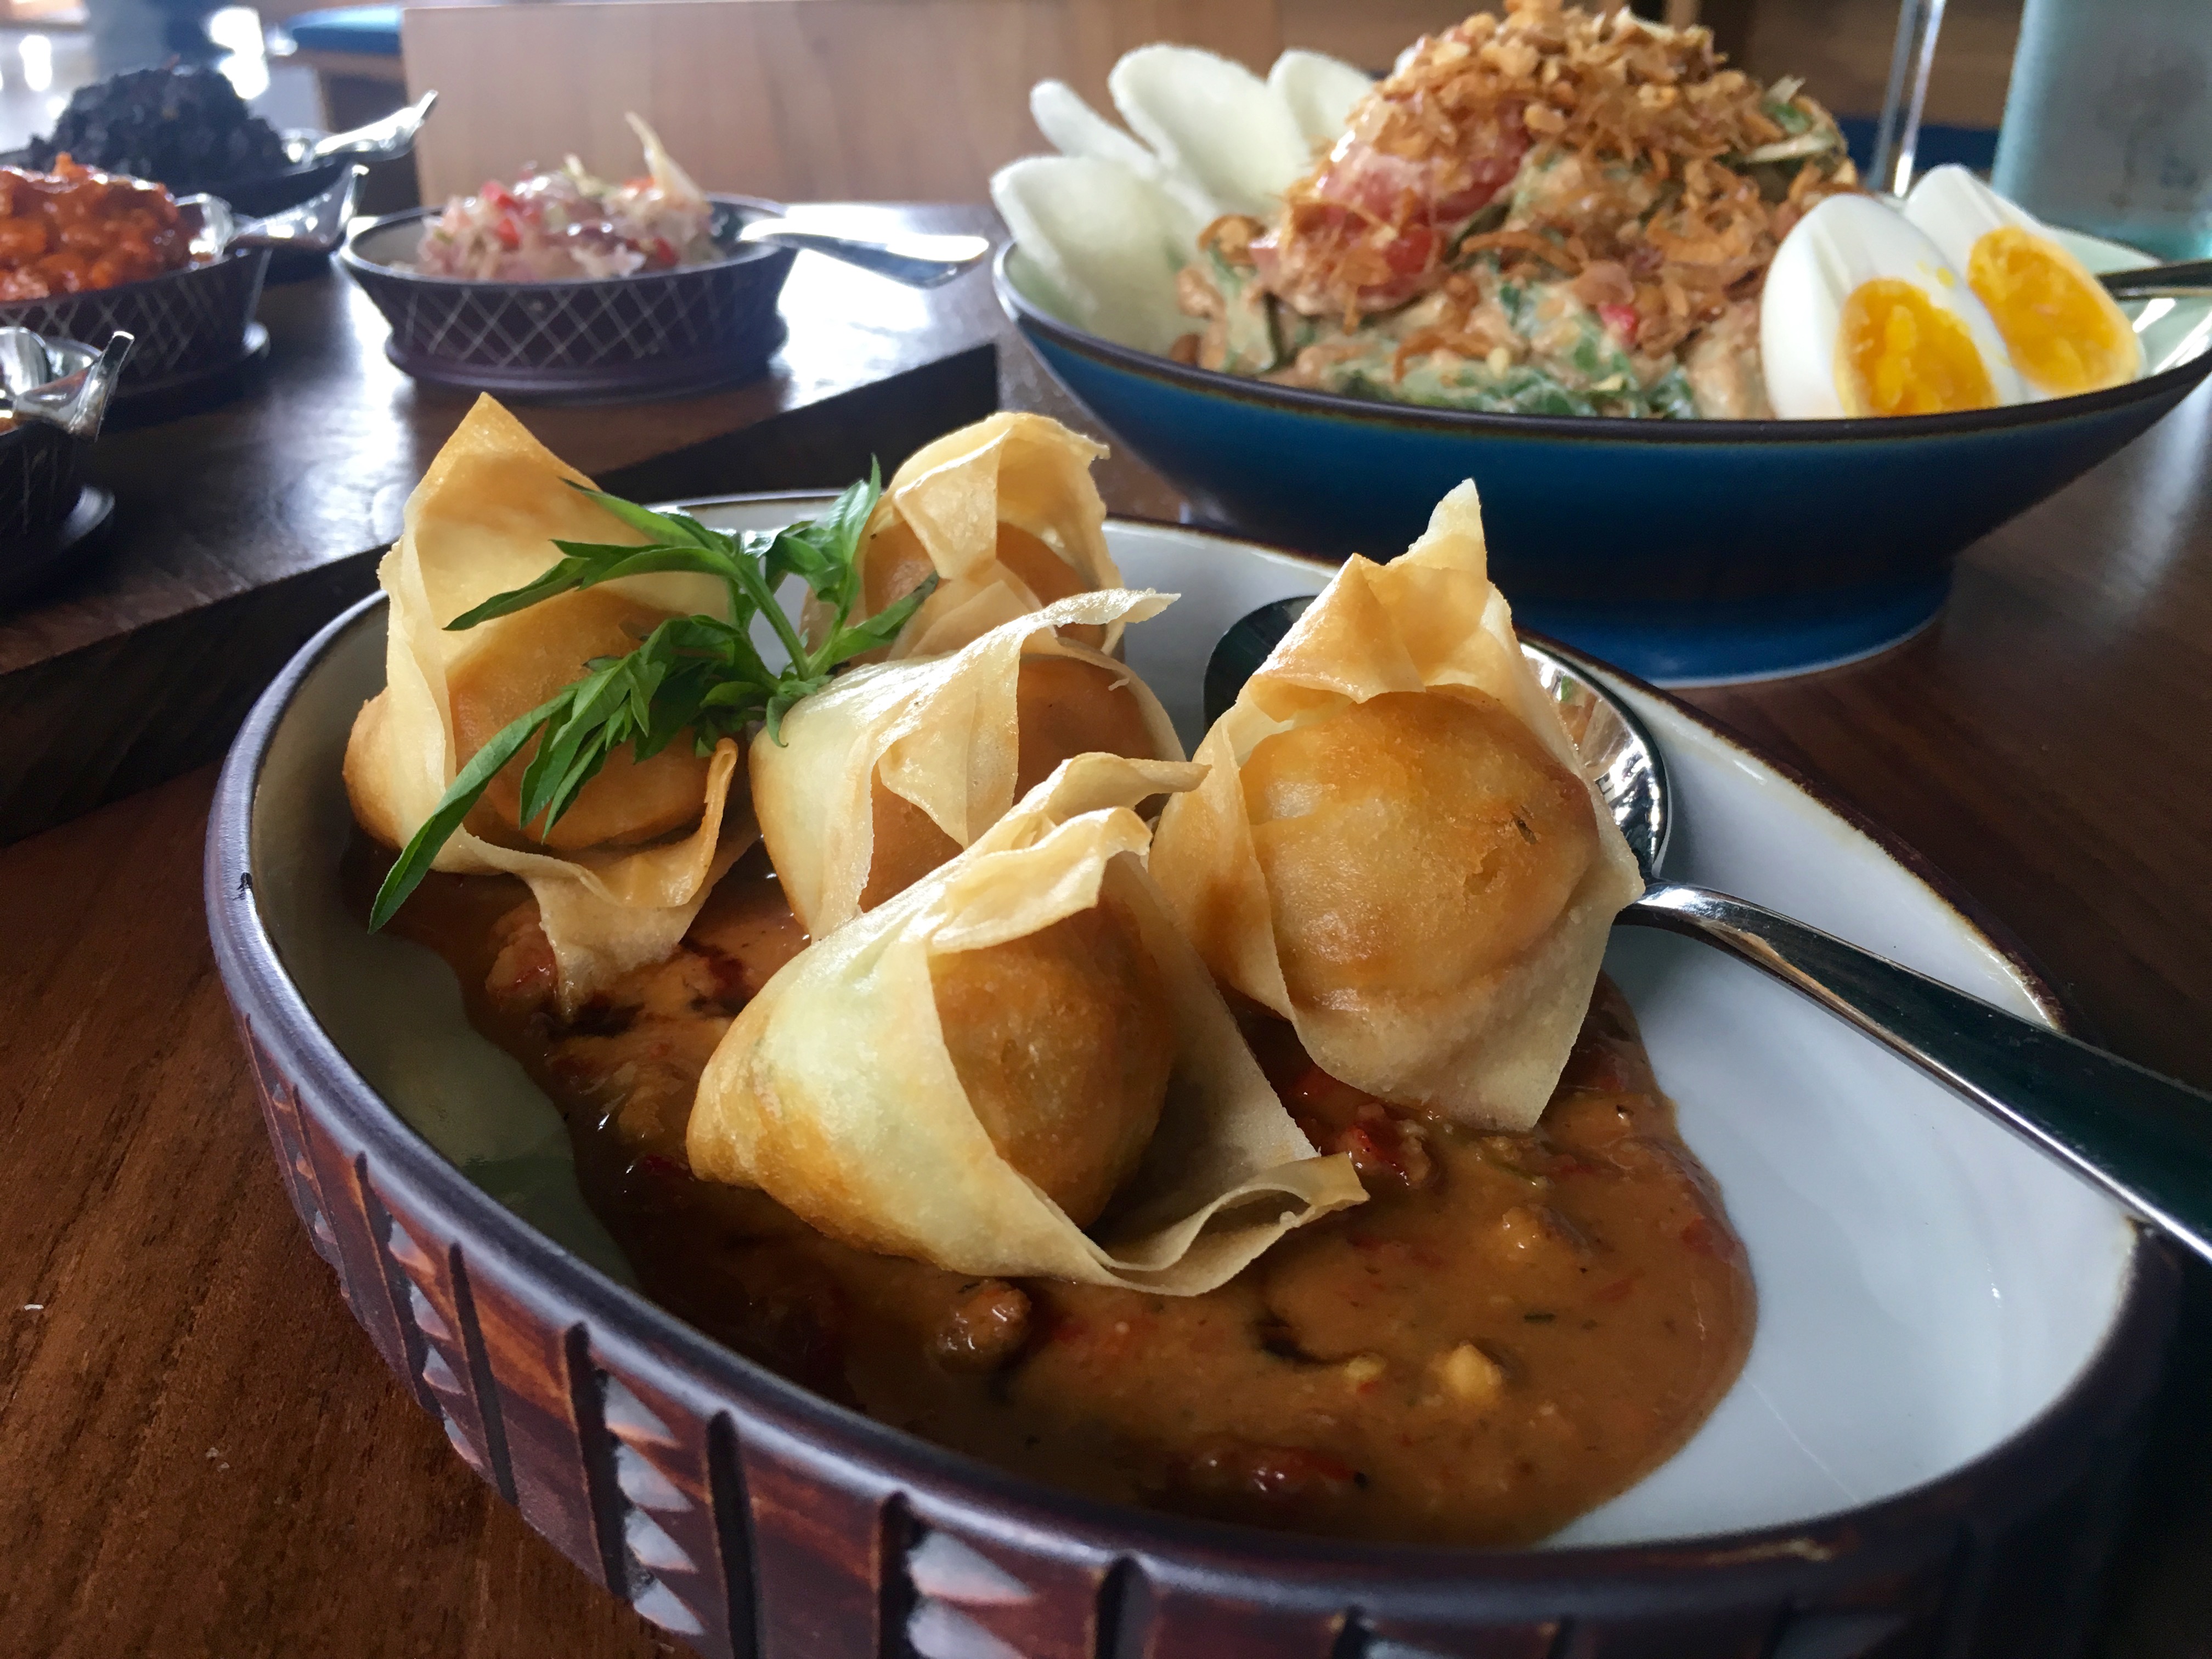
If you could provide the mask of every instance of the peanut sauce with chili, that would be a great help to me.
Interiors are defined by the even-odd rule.
[[[1285,1024],[1251,1020],[1255,1053],[1312,1140],[1355,1158],[1370,1201],[1291,1233],[1228,1285],[1186,1299],[1046,1280],[976,1279],[825,1240],[762,1194],[694,1181],[684,1163],[684,1130],[698,1075],[734,1013],[805,941],[758,848],[717,887],[677,954],[561,1019],[554,1011],[552,958],[525,887],[511,878],[430,876],[394,927],[445,956],[460,976],[477,1027],[523,1063],[566,1116],[585,1198],[625,1250],[646,1295],[737,1350],[830,1398],[988,1462],[1103,1498],[1291,1530],[1355,1538],[1483,1546],[1533,1541],[1630,1486],[1680,1448],[1729,1389],[1747,1354],[1754,1318],[1753,1281],[1713,1184],[1680,1139],[1624,999],[1601,980],[1558,1092],[1533,1133],[1483,1133],[1383,1105],[1313,1066]],[[387,857],[356,841],[348,882],[363,914]]]
[[[79,166],[66,154],[58,157],[51,174],[0,167],[0,301],[20,301],[108,289],[180,269],[191,262],[191,234],[169,191],[158,184],[110,174]]]

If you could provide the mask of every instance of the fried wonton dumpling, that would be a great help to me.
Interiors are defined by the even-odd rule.
[[[1464,482],[1440,502],[1423,538],[1391,564],[1350,559],[1209,732],[1196,757],[1212,769],[1201,787],[1168,803],[1153,848],[1152,872],[1215,977],[1287,1018],[1322,1070],[1382,1099],[1502,1129],[1533,1127],[1551,1096],[1586,1010],[1613,916],[1643,890],[1634,857],[1583,772],[1560,720],[1519,651],[1506,602],[1489,581],[1477,493]]]
[[[874,615],[935,574],[941,583],[911,617],[887,653],[893,659],[953,652],[1005,621],[1078,593],[1122,585],[1103,537],[1104,506],[1089,470],[1108,450],[1044,416],[1003,411],[933,441],[910,457],[889,482],[868,525],[858,553],[864,591],[854,620]],[[1073,637],[1111,653],[1120,635],[1118,626],[1078,626]]]
[[[1001,623],[951,655],[863,665],[796,705],[784,718],[778,737],[756,736],[749,757],[753,806],[787,898],[806,931],[818,939],[901,891],[967,847],[1066,759],[1091,751],[1179,763],[1184,757],[1171,723],[1153,693],[1122,663],[1072,641],[1073,629],[1116,627],[1157,614],[1173,597],[1117,588],[1083,593]]]
[[[974,1274],[1044,1275],[1181,1296],[1223,1284],[1290,1229],[1365,1198],[1347,1158],[1317,1156],[1268,1086],[1205,968],[1177,931],[1144,870],[1148,830],[1132,806],[1151,794],[1191,787],[1201,768],[1089,754],[1066,763],[959,856],[896,897],[812,945],[778,972],[732,1024],[702,1075],[686,1142],[696,1176],[763,1189],[821,1231],[858,1246]]]
[[[356,820],[373,838],[396,849],[418,830],[463,765],[493,734],[585,673],[589,659],[625,653],[669,616],[727,612],[726,596],[712,579],[678,574],[629,578],[568,593],[457,633],[444,624],[496,593],[527,585],[561,557],[553,539],[632,544],[642,538],[564,481],[590,482],[550,454],[503,407],[483,397],[434,459],[405,507],[404,534],[378,568],[389,602],[386,688],[364,705],[349,736],[343,772]],[[504,769],[434,861],[439,871],[514,873],[531,885],[559,969],[562,1001],[570,1007],[613,977],[673,951],[714,882],[756,837],[741,789],[730,799],[740,755],[728,740],[704,758],[682,737],[645,763],[617,753],[544,840],[516,823],[526,750]]]

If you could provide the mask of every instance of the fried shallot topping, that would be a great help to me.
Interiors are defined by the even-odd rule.
[[[1494,255],[1504,272],[1574,281],[1586,302],[1622,308],[1615,321],[1641,354],[1667,353],[1738,299],[1753,296],[1782,236],[1818,199],[1858,186],[1831,116],[1788,81],[1766,88],[1723,63],[1705,27],[1671,29],[1620,11],[1596,14],[1549,0],[1511,0],[1503,19],[1484,12],[1422,41],[1352,112],[1346,131],[1314,172],[1291,187],[1279,225],[1216,225],[1211,241],[1249,249],[1268,289],[1300,314],[1358,319],[1442,289],[1447,297],[1423,344],[1480,355],[1493,343],[1479,325],[1473,289],[1456,295],[1451,276],[1475,253]]]

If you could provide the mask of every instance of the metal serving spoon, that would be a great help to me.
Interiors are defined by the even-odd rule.
[[[377,120],[345,131],[323,137],[307,147],[305,160],[319,162],[349,156],[368,164],[394,160],[408,152],[440,95],[432,89],[412,104]]]
[[[2200,1255],[2212,1260],[2212,1096],[2039,1024],[1745,899],[1664,880],[1658,872],[1672,822],[1662,754],[1635,714],[1574,664],[1524,641],[1522,651],[1558,704],[1583,760],[1637,858],[1648,887],[1618,920],[1700,938],[1763,969],[1894,1051]],[[1273,603],[1238,621],[1217,646],[1205,677],[1209,724],[1309,603],[1302,598]]]
[[[116,331],[100,353],[87,361],[88,349],[70,343],[54,347],[33,331],[13,325],[0,328],[0,406],[19,418],[58,427],[76,439],[94,437],[135,339],[131,332]],[[65,365],[70,356],[78,360],[73,370]]]
[[[988,256],[992,246],[987,238],[965,234],[902,234],[884,239],[823,231],[817,219],[803,223],[784,219],[762,219],[746,223],[738,239],[745,243],[780,246],[821,254],[919,289],[933,288],[951,281]]]
[[[240,218],[228,203],[219,197],[203,194],[179,198],[178,206],[195,229],[193,249],[217,256],[238,248],[291,249],[314,253],[333,252],[344,240],[366,167],[350,166],[319,195],[280,212],[258,218]]]

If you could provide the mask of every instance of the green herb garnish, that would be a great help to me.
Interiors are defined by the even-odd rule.
[[[570,591],[629,576],[677,571],[712,576],[727,586],[730,618],[698,615],[668,618],[629,653],[591,660],[586,675],[501,730],[470,759],[387,874],[371,909],[371,930],[384,927],[428,871],[434,857],[502,769],[537,738],[540,742],[521,778],[520,821],[543,840],[614,752],[627,744],[638,762],[651,758],[688,729],[700,757],[759,720],[779,744],[782,717],[796,702],[828,684],[834,668],[890,641],[937,583],[933,576],[879,614],[855,624],[848,620],[862,593],[857,544],[881,492],[875,467],[866,479],[847,489],[822,516],[774,532],[719,533],[684,514],[665,514],[571,483],[649,540],[637,545],[554,542],[563,557],[526,586],[496,595],[446,625],[460,631]],[[779,589],[795,574],[833,617],[818,647],[810,648],[776,599]],[[754,619],[765,618],[788,660],[772,670],[750,636]]]

